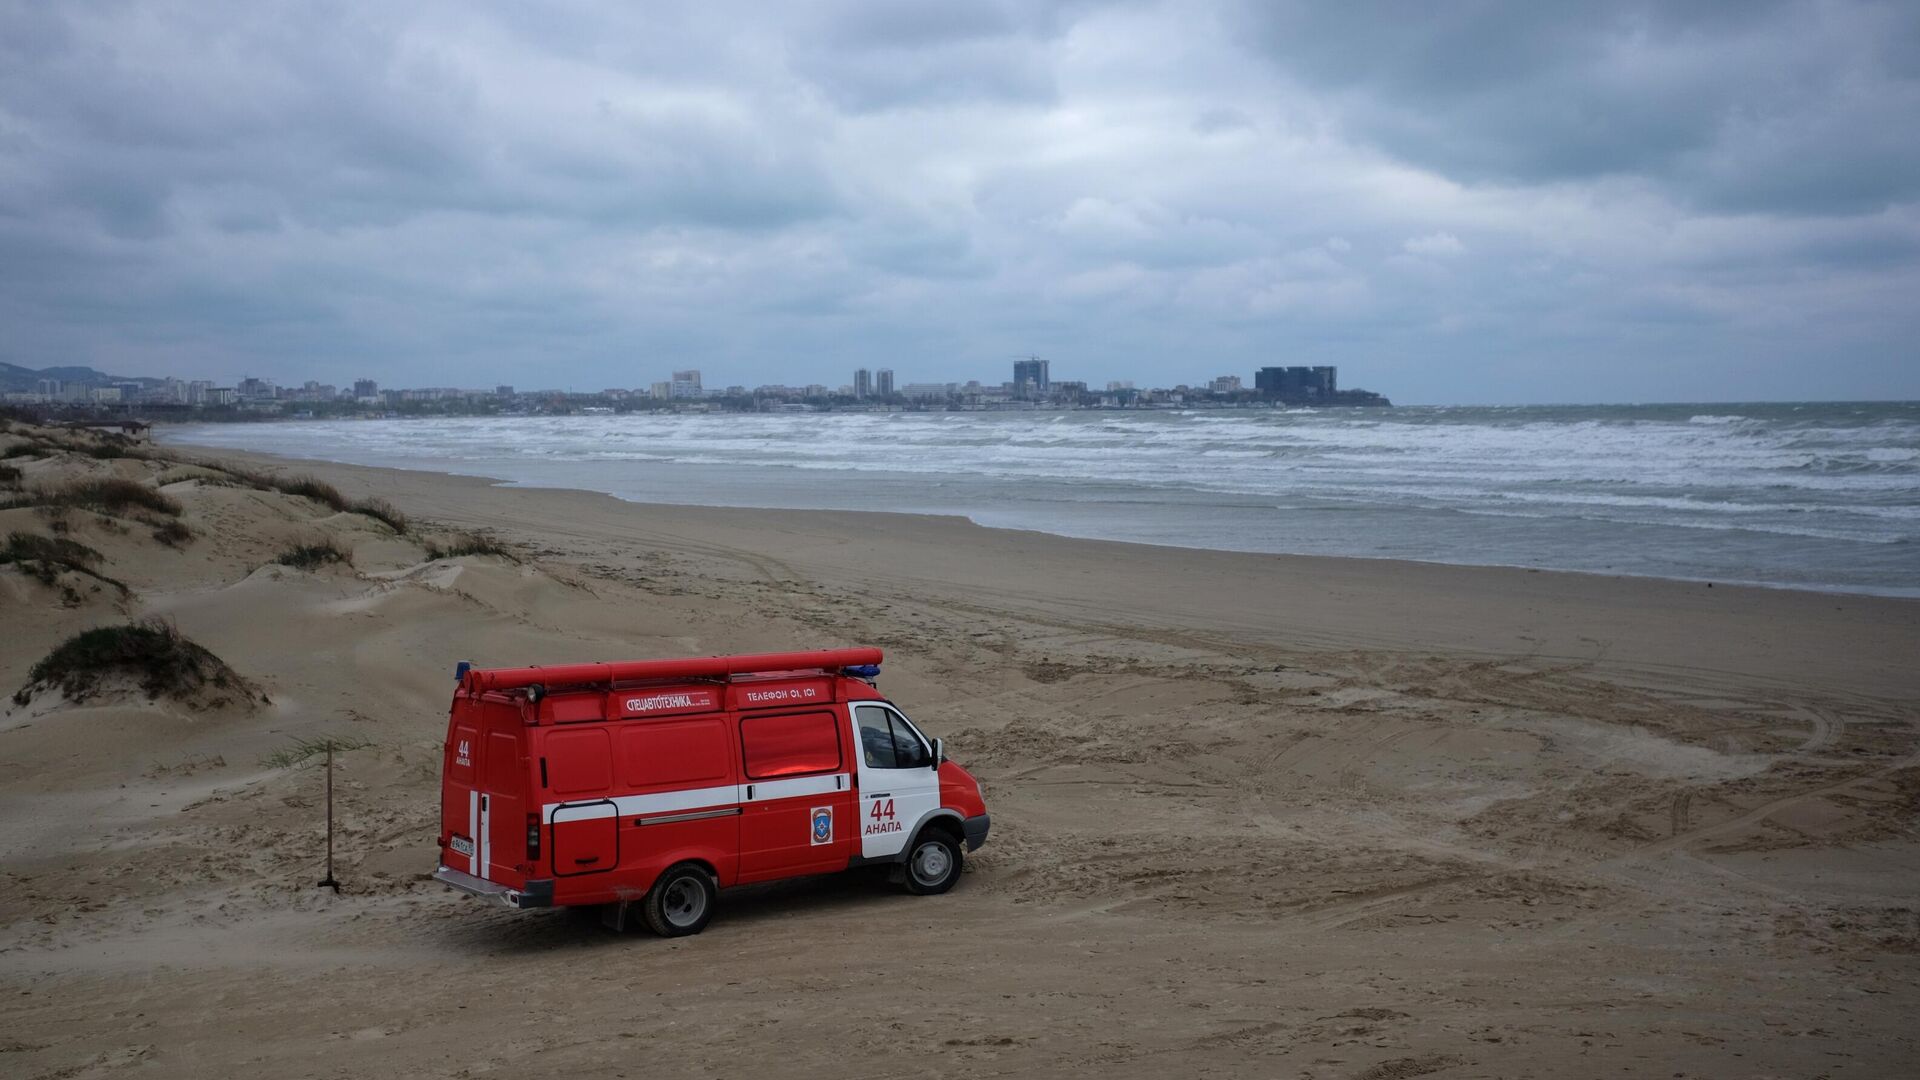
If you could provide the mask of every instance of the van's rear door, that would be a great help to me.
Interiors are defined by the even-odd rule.
[[[477,765],[481,781],[476,839],[480,846],[479,859],[485,879],[517,886],[523,884],[527,875],[520,869],[526,858],[526,817],[529,807],[530,766],[523,747],[525,728],[517,714],[510,706],[501,705],[484,710],[484,747]]]
[[[510,704],[484,700],[457,704],[450,726],[443,768],[443,829],[449,837],[444,859],[447,866],[479,878],[518,886],[526,876],[518,869],[526,855],[525,816],[528,811],[528,763],[521,746],[522,725]]]
[[[444,866],[479,877],[485,877],[480,841],[483,835],[481,827],[479,758],[484,744],[479,718],[480,708],[477,702],[463,701],[456,704],[450,720],[443,762],[443,829],[448,841],[443,857]]]

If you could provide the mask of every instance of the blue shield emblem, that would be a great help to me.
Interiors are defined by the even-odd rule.
[[[831,807],[816,807],[811,810],[811,844],[822,845],[831,843],[833,838],[833,816]]]

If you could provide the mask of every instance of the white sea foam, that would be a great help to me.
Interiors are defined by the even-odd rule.
[[[1141,412],[1121,413],[646,415],[202,425],[175,438],[366,463],[444,469],[675,501],[708,501],[678,470],[703,469],[702,484],[725,479],[727,500],[758,505],[878,505],[985,514],[1019,503],[1022,527],[1211,546],[1542,564],[1816,584],[1920,586],[1920,409],[1913,406],[1743,407],[1739,415],[1656,407]],[[1265,523],[1241,517],[1248,498],[1291,508]],[[1354,533],[1348,513],[1369,512],[1367,534]],[[954,501],[950,507],[925,495],[937,481]],[[1716,548],[1698,538],[1703,530],[1726,535]],[[869,478],[851,489],[841,478],[852,473]],[[1107,508],[1135,506],[1130,520]]]

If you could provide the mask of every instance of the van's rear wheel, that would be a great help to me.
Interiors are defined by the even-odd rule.
[[[958,844],[947,832],[931,828],[919,836],[909,854],[906,864],[905,882],[910,892],[919,895],[939,895],[951,889],[961,872],[963,855]]]
[[[693,864],[680,864],[668,869],[656,882],[643,901],[643,916],[648,926],[659,935],[667,937],[684,936],[699,933],[711,918],[717,900],[717,891],[712,878],[703,868]]]

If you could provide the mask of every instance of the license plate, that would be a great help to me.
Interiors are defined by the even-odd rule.
[[[464,836],[454,835],[450,841],[450,846],[453,851],[459,854],[470,857],[474,856],[474,845],[472,840]]]

